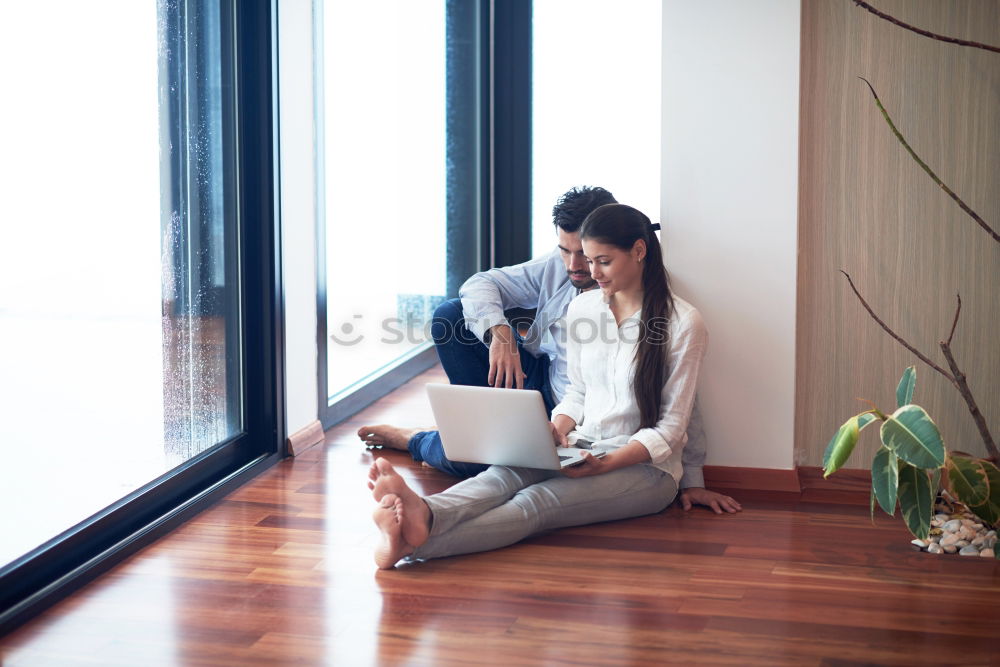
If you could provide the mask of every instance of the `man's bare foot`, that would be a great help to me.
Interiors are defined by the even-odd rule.
[[[404,514],[403,501],[392,493],[383,497],[373,515],[374,520],[381,533],[381,543],[375,548],[374,557],[377,566],[381,569],[392,569],[401,558],[413,552],[413,548],[405,542],[402,536],[402,518]]]
[[[369,446],[381,446],[403,451],[407,451],[409,442],[412,436],[424,429],[396,427],[385,423],[381,425],[363,426],[358,430],[358,437]]]
[[[412,547],[419,547],[428,539],[431,518],[430,509],[420,496],[409,487],[404,480],[394,469],[391,463],[386,458],[378,458],[370,468],[368,485],[376,501],[381,502],[390,495],[398,498],[402,504],[398,513],[400,521],[403,540]]]

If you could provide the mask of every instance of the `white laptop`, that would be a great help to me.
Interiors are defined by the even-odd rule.
[[[427,392],[445,453],[449,459],[457,461],[556,470],[583,462],[582,455],[587,450],[575,447],[563,448],[554,445],[542,396],[539,391],[431,383],[427,385]],[[604,452],[590,451],[595,457]]]

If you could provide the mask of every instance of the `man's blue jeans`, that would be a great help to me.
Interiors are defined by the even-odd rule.
[[[486,386],[489,369],[489,349],[465,326],[461,301],[456,298],[443,303],[435,310],[431,331],[441,363],[451,383],[475,386]],[[469,477],[477,475],[490,466],[481,464],[450,461],[444,454],[439,433],[435,430],[416,433],[408,443],[409,452],[415,461],[423,461],[435,468],[459,477]],[[536,357],[523,348],[523,339],[515,331],[522,369],[525,375],[524,388],[541,391],[547,413],[555,407],[549,382],[549,360],[547,356]]]

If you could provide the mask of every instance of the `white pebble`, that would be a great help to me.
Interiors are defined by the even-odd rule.
[[[989,536],[984,538],[983,545],[988,548],[993,548],[997,541],[997,535]]]
[[[996,556],[992,548],[986,548],[979,552],[980,557],[988,557],[992,558]]]
[[[939,513],[933,517],[933,520],[937,521],[941,523],[947,522],[949,518],[947,514]]]
[[[971,541],[972,546],[973,545],[978,546],[982,545],[986,538],[984,536],[980,535],[976,537]]]
[[[953,544],[949,544],[944,546],[943,545],[943,550],[948,553],[954,553],[959,549]]]
[[[960,548],[964,548],[971,545],[969,541],[964,539],[961,539],[956,542],[955,541],[955,546],[959,547]]]
[[[929,553],[939,554],[943,553],[944,549],[937,543],[933,543],[928,546],[927,551]]]
[[[913,539],[910,543],[922,549],[925,549],[928,545],[928,543],[923,540],[919,539]]]
[[[945,532],[952,533],[956,533],[962,527],[961,520],[957,519],[953,519],[946,522],[942,527]]]
[[[941,537],[940,544],[945,547],[956,544],[960,539],[958,535],[954,533],[950,533]]]
[[[935,544],[939,543],[941,539],[941,537],[937,535],[933,536],[931,536],[928,541]]]
[[[978,548],[974,546],[968,545],[961,548],[958,555],[967,556],[978,556],[980,552]]]

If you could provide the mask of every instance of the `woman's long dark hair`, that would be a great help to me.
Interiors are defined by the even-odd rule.
[[[581,239],[587,239],[614,246],[627,252],[631,250],[638,239],[645,241],[647,251],[644,259],[642,276],[643,296],[638,343],[635,355],[635,372],[633,380],[633,392],[640,411],[640,428],[651,427],[659,420],[662,391],[668,372],[666,345],[669,336],[668,323],[675,307],[669,285],[669,280],[663,261],[661,247],[649,218],[638,210],[623,204],[608,204],[598,208],[588,215],[581,228]]]

